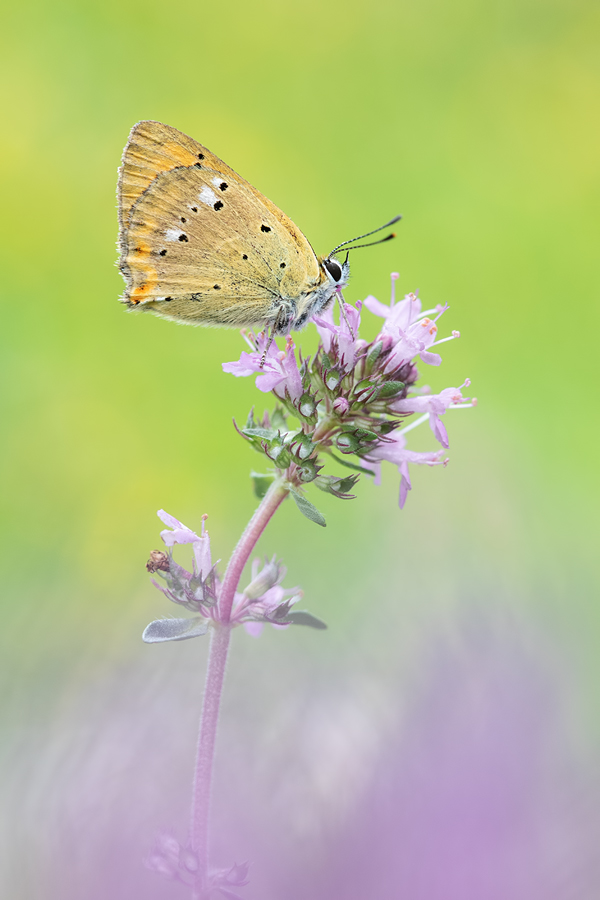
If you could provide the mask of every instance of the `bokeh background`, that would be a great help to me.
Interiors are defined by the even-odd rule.
[[[443,327],[461,330],[461,339],[445,346],[443,367],[423,374],[435,390],[471,378],[479,408],[448,413],[451,465],[414,472],[414,489],[402,513],[397,507],[398,473],[390,470],[379,489],[364,482],[351,504],[318,494],[329,527],[320,530],[287,503],[262,540],[262,552],[285,558],[289,585],[302,584],[309,609],[329,622],[329,632],[270,631],[257,640],[236,633],[227,685],[215,793],[215,861],[253,860],[248,898],[411,896],[411,900],[478,900],[597,897],[597,762],[600,735],[598,557],[598,390],[599,8],[592,0],[328,0],[240,2],[26,0],[3,8],[0,63],[3,87],[1,290],[3,591],[2,612],[2,894],[11,900],[188,896],[184,890],[143,869],[143,855],[162,826],[185,838],[189,782],[206,651],[201,640],[162,646],[143,646],[139,636],[147,621],[172,612],[148,582],[143,563],[158,541],[160,507],[196,529],[207,512],[214,556],[226,560],[255,505],[247,472],[261,462],[234,433],[230,420],[265,402],[250,383],[221,373],[221,362],[237,358],[242,347],[238,333],[193,329],[123,311],[115,261],[117,165],[131,125],[146,117],[167,122],[206,144],[288,213],[320,252],[401,212],[397,241],[355,254],[347,300],[389,296],[389,272],[399,270],[401,292],[417,289],[428,306],[449,303]],[[413,434],[413,449],[434,448],[426,428]]]

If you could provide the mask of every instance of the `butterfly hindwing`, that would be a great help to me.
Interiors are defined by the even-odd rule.
[[[159,123],[141,122],[133,129],[124,154],[119,184],[121,256],[120,267],[128,284],[123,301],[170,318],[201,324],[244,325],[273,321],[283,298],[294,298],[314,288],[320,280],[319,265],[310,244],[288,217],[206,148],[174,129]]]

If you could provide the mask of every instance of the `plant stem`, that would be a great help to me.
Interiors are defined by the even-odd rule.
[[[197,856],[199,865],[199,882],[193,894],[193,898],[201,898],[205,886],[208,867],[209,816],[213,761],[220,705],[231,632],[231,626],[218,624],[211,631],[211,639],[198,741],[193,787],[191,827],[191,847]]]
[[[232,555],[227,568],[220,592],[218,620],[211,629],[211,639],[198,741],[193,787],[191,822],[191,846],[198,859],[198,879],[193,891],[193,900],[200,900],[207,887],[209,839],[209,819],[212,772],[220,704],[232,627],[230,623],[231,613],[235,592],[245,565],[257,542],[269,521],[290,491],[277,479],[268,490],[245,530]]]
[[[280,480],[275,480],[268,490],[241,537],[230,559],[221,588],[219,603],[219,617],[222,623],[229,622],[235,594],[243,570],[257,542],[269,521],[289,492]]]

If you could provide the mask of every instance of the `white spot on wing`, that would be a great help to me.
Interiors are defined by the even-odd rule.
[[[222,177],[216,176],[212,179],[212,184],[216,186],[216,187],[220,187],[220,184],[224,182],[223,181]]]
[[[181,229],[175,228],[169,228],[165,233],[165,240],[173,242],[179,240],[180,235],[184,233]]]
[[[204,186],[200,192],[198,196],[199,201],[207,205],[213,206],[217,199],[215,194],[209,186]]]

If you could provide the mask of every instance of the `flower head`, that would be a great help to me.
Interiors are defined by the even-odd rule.
[[[348,481],[338,473],[321,472],[327,460],[355,457],[354,462],[341,463],[364,473],[374,473],[378,478],[382,460],[398,465],[401,477],[399,506],[403,506],[411,486],[409,464],[441,465],[446,463],[441,452],[410,450],[406,445],[406,435],[422,422],[429,420],[430,428],[443,449],[449,447],[448,434],[442,419],[448,409],[476,405],[460,391],[470,382],[432,394],[428,388],[418,388],[418,362],[439,367],[442,358],[435,348],[459,336],[459,331],[438,339],[438,320],[447,309],[446,305],[424,310],[418,294],[410,293],[395,303],[396,273],[392,273],[392,292],[389,306],[372,296],[354,306],[345,303],[339,290],[340,312],[338,325],[332,305],[313,319],[321,341],[314,356],[297,362],[293,343],[289,337],[282,352],[265,333],[245,335],[253,352],[244,352],[238,362],[224,364],[224,370],[239,376],[256,374],[259,390],[273,392],[279,402],[277,409],[257,423],[252,414],[241,434],[272,461],[291,487],[303,496],[304,485],[311,482],[341,498],[353,497],[347,486],[339,490],[333,484]],[[363,307],[384,321],[375,339],[369,342],[359,337]],[[300,421],[300,430],[288,421],[288,416]],[[420,417],[407,424],[409,416]]]
[[[161,580],[152,579],[152,584],[172,602],[196,614],[193,618],[162,619],[149,623],[142,638],[148,643],[185,640],[205,634],[211,624],[223,623],[232,626],[243,625],[250,634],[258,635],[266,622],[278,628],[286,628],[295,623],[323,629],[324,624],[307,612],[291,612],[291,608],[302,598],[302,591],[297,588],[286,589],[281,586],[287,570],[275,557],[265,561],[261,569],[260,560],[254,560],[251,581],[242,592],[236,592],[231,617],[224,619],[219,606],[222,584],[215,567],[211,565],[210,550],[205,524],[206,516],[202,518],[202,531],[200,536],[172,516],[161,510],[158,515],[173,530],[164,530],[161,534],[166,545],[171,548],[175,544],[192,544],[194,553],[193,572],[189,571],[174,560],[172,552],[152,551],[146,568]]]

